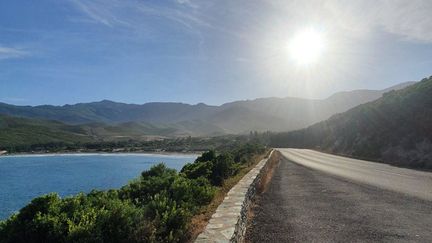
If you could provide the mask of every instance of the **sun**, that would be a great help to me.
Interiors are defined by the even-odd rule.
[[[314,29],[310,28],[302,31],[296,34],[293,39],[289,42],[288,46],[291,57],[293,58],[295,62],[301,65],[310,65],[316,63],[322,55],[325,45],[325,41],[323,35],[323,33]]]

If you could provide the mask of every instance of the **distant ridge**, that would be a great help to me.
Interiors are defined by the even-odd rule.
[[[250,131],[288,131],[300,129],[361,104],[380,98],[383,94],[389,90],[402,88],[413,83],[407,82],[382,90],[359,90],[337,93],[325,99],[319,100],[285,97],[287,98],[265,98],[227,103],[220,106],[212,106],[201,103],[194,105],[169,102],[153,102],[140,105],[136,104],[128,104],[104,100],[96,102],[59,106],[46,105],[38,106],[18,106],[0,103],[0,114],[7,116],[58,121],[70,125],[97,124],[101,123],[109,126],[124,127],[125,123],[129,127],[141,128],[134,131],[152,135],[175,136],[210,136],[214,135],[246,133]]]

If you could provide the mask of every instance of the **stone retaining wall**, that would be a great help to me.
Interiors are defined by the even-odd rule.
[[[225,242],[243,242],[248,218],[247,216],[251,201],[257,192],[257,188],[260,184],[262,178],[268,170],[269,163],[267,163],[273,154],[273,150],[267,158],[262,160],[250,171],[228,192],[226,197],[216,210],[205,229],[198,237],[195,242],[198,243],[205,243],[216,242],[220,243]]]

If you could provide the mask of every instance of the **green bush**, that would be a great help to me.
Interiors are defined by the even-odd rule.
[[[189,211],[177,204],[178,203],[167,195],[163,193],[164,194],[156,194],[152,199],[146,206],[146,216],[152,219],[154,223],[156,229],[155,235],[157,242],[178,242],[186,237],[187,224],[189,220],[192,215]]]
[[[117,196],[117,192],[98,192],[94,191],[87,195],[83,194],[79,194],[75,196],[62,199],[56,194],[50,194],[36,198],[32,202],[6,221],[0,226],[0,241],[3,242],[137,242],[141,239],[152,240],[152,226],[146,222],[143,209],[138,208],[128,201],[120,200]],[[147,232],[147,236],[142,234]]]
[[[216,158],[216,154],[214,150],[209,150],[211,151],[204,152],[201,156],[196,159],[196,162],[201,162],[212,161]]]
[[[200,177],[204,177],[205,178],[210,179],[212,174],[213,168],[213,161],[205,161],[201,162],[197,161],[194,163],[189,163],[184,166],[181,171],[186,177],[192,179],[196,179]]]
[[[233,175],[234,173],[234,161],[231,155],[229,154],[223,154],[218,156],[217,156],[213,163],[213,168],[211,178],[212,183],[215,185],[222,185],[222,182],[227,178]]]
[[[148,171],[144,171],[139,179],[133,181],[127,185],[120,189],[120,197],[124,199],[128,199],[132,200],[135,204],[140,205],[144,205],[151,201],[153,196],[167,189],[171,186],[174,181],[177,174],[175,170],[167,168],[164,164],[159,164],[154,166]]]
[[[212,150],[204,153],[192,163],[186,164],[181,171],[184,176],[190,179],[196,179],[201,177],[205,178],[215,186],[221,186],[224,180],[234,175],[238,172],[242,165],[248,166],[254,155],[265,153],[265,147],[259,144],[246,143],[231,150],[225,151],[222,154],[218,155]]]

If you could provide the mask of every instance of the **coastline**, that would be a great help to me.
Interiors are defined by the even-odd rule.
[[[87,152],[57,152],[35,153],[13,153],[0,155],[0,158],[5,157],[29,157],[60,156],[168,156],[189,157],[194,157],[194,156],[198,157],[202,152],[169,152],[165,151],[159,152],[146,151],[132,152],[105,152],[89,151]]]
[[[0,180],[3,185],[14,185],[14,187],[4,187],[0,192],[0,196],[2,200],[0,207],[0,221],[7,219],[13,214],[29,203],[34,198],[53,192],[58,193],[61,198],[75,195],[81,192],[86,193],[90,193],[92,189],[103,190],[119,189],[123,186],[139,177],[142,172],[159,163],[164,163],[167,167],[180,171],[184,164],[193,162],[199,154],[160,151],[162,152],[69,152],[47,153],[17,153],[0,156],[0,171],[7,173],[8,176],[2,177]],[[27,179],[32,180],[31,190],[28,189],[29,185]],[[25,179],[20,179],[21,175],[25,175]],[[105,168],[115,168],[115,170],[108,170]],[[12,192],[13,188],[19,188]],[[45,172],[44,176],[39,176]],[[14,193],[18,194],[15,198]],[[86,176],[82,176],[83,172]],[[78,183],[73,181],[81,181]],[[93,185],[90,187],[86,185]]]

